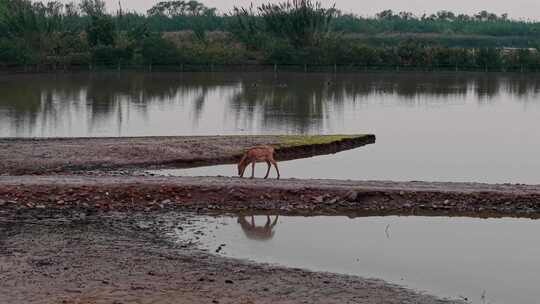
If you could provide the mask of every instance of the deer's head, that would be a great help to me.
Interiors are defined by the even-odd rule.
[[[246,162],[243,160],[239,162],[238,167],[238,173],[239,177],[243,177],[244,175],[245,170],[247,166]]]

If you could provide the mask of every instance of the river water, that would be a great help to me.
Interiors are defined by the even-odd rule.
[[[108,73],[93,73],[0,76],[0,137],[75,137],[244,134],[305,134],[372,133],[377,135],[377,144],[331,156],[289,165],[282,173],[288,177],[318,178],[448,181],[472,181],[496,183],[540,183],[540,74],[452,73],[361,73],[357,74],[249,73],[164,73],[112,72]],[[190,174],[217,174],[213,168]],[[234,168],[225,168],[223,172],[234,172]]]

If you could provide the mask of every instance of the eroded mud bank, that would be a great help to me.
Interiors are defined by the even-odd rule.
[[[367,182],[328,180],[267,180],[214,177],[157,177],[135,176],[24,176],[0,177],[0,211],[7,212],[28,209],[79,209],[93,212],[106,211],[137,211],[170,210],[193,211],[211,213],[236,212],[271,212],[276,214],[305,215],[427,214],[432,213],[443,215],[453,214],[483,216],[517,216],[537,218],[540,214],[540,186],[510,185],[496,185],[469,183],[382,182],[378,181]]]
[[[355,148],[375,142],[375,135],[346,135],[308,136],[271,135],[267,136],[203,136],[116,138],[79,138],[47,139],[0,139],[0,174],[7,175],[69,173],[79,173],[91,170],[99,170],[175,168],[234,163],[240,158],[246,148],[262,144],[276,146],[277,160],[289,160],[333,153]]]

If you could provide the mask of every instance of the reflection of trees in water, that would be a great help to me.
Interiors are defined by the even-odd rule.
[[[0,130],[5,130],[9,129],[14,130],[19,130],[24,129],[25,125],[35,125],[37,113],[41,110],[41,96],[39,90],[34,90],[32,84],[24,80],[16,85],[12,85],[6,82],[0,82]]]
[[[77,125],[79,121],[65,122],[69,119],[86,115],[89,129],[102,125],[117,125],[120,133],[122,123],[128,119],[132,110],[145,119],[149,119],[148,112],[150,106],[180,103],[185,111],[184,103],[188,102],[192,112],[190,118],[196,126],[204,115],[210,92],[221,89],[234,93],[227,102],[227,114],[231,114],[236,123],[248,128],[255,126],[265,130],[283,130],[300,133],[320,132],[342,116],[348,103],[368,103],[374,95],[379,97],[375,102],[385,102],[384,97],[390,95],[397,97],[389,100],[411,107],[434,103],[463,103],[466,94],[475,94],[479,103],[487,103],[502,93],[515,95],[528,102],[540,93],[540,78],[532,75],[484,73],[404,73],[320,74],[281,73],[277,75],[270,73],[252,73],[248,74],[232,73],[88,73],[57,75],[30,75],[4,76],[0,80],[0,127],[15,130],[16,134],[33,133],[35,129],[52,128],[60,124]]]
[[[332,85],[328,83],[332,77],[314,80],[300,75],[289,75],[275,79],[270,74],[264,74],[256,81],[243,81],[242,89],[237,91],[230,101],[230,109],[235,112],[235,121],[252,122],[259,113],[260,122],[262,129],[274,129],[278,126],[286,125],[289,130],[293,129],[295,132],[304,133],[311,131],[318,131],[329,110],[329,106],[338,107],[342,104],[344,99],[336,95],[336,91],[332,90]]]
[[[93,129],[105,123],[115,122],[120,127],[125,115],[129,116],[131,110],[137,111],[140,116],[147,117],[148,107],[155,104],[167,105],[173,102],[184,102],[184,97],[189,96],[194,100],[193,106],[194,115],[200,117],[208,91],[227,85],[232,86],[232,82],[202,74],[187,76],[182,74],[140,73],[102,73],[96,74],[82,73],[55,76],[47,75],[39,75],[7,78],[5,82],[0,82],[0,94],[7,97],[0,100],[0,109],[7,109],[0,113],[4,122],[9,121],[9,129],[16,130],[16,134],[33,134],[33,131],[48,127],[53,129],[61,122],[65,122],[75,113],[86,115],[89,129]]]
[[[518,96],[519,97],[518,101],[527,103],[530,102],[539,102],[537,97],[540,92],[540,77],[531,76],[530,74],[520,74],[518,75],[513,75],[509,77],[506,77],[507,91],[509,94]]]
[[[262,129],[267,130],[284,129],[300,133],[317,133],[333,121],[338,120],[344,114],[345,106],[348,102],[356,103],[368,100],[369,96],[377,96],[396,95],[400,97],[398,101],[410,106],[419,105],[416,97],[425,95],[429,97],[438,98],[467,94],[467,79],[449,74],[442,77],[432,77],[427,74],[392,74],[384,73],[376,74],[278,74],[276,78],[270,74],[260,74],[257,80],[243,81],[242,90],[238,91],[231,100],[231,107],[235,112],[235,121],[251,122],[259,118]],[[426,103],[434,100],[424,99]]]
[[[16,135],[21,134],[26,130],[39,128],[40,129],[53,126],[58,122],[67,119],[65,114],[69,111],[79,111],[80,89],[59,85],[59,83],[54,75],[36,76],[26,75],[11,77],[6,76],[0,83],[0,108],[4,113],[0,112],[0,127],[15,130]],[[69,104],[64,104],[61,100],[70,100]],[[8,123],[9,127],[3,125]]]
[[[478,103],[482,104],[491,102],[491,100],[499,94],[503,84],[503,79],[494,75],[486,73],[487,74],[480,75],[474,78],[474,86],[475,92],[478,98]]]
[[[453,74],[435,74],[431,75],[426,73],[395,73],[391,74],[385,73],[379,74],[367,74],[348,80],[360,89],[350,92],[358,96],[367,96],[375,94],[385,95],[390,94],[400,96],[400,101],[413,106],[416,98],[424,95],[433,99],[459,95],[465,95],[467,92],[467,79]],[[368,85],[362,85],[363,82]]]
[[[194,100],[193,109],[195,116],[199,117],[204,105],[209,90],[216,88],[223,85],[223,81],[212,77],[190,74],[188,78],[182,74],[140,73],[132,73],[128,74],[118,73],[114,73],[105,77],[101,74],[94,75],[89,83],[87,90],[87,103],[92,109],[92,124],[100,120],[108,120],[113,112],[119,112],[118,107],[126,109],[136,106],[136,110],[141,114],[147,117],[147,112],[149,107],[156,104],[161,104],[165,105],[176,102],[184,102],[187,96],[191,96]]]

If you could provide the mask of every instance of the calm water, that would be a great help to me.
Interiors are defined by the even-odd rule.
[[[323,178],[506,182],[540,183],[540,74],[413,73],[320,74],[270,73],[200,73],[196,74],[132,73],[0,76],[0,137],[44,137],[172,135],[259,134],[276,134],[376,133],[377,144],[327,158],[287,165],[284,176]],[[206,173],[216,175],[213,168]]]
[[[485,304],[489,303],[522,304],[537,303],[540,296],[538,285],[540,278],[540,236],[535,232],[540,230],[540,221],[517,219],[490,219],[430,217],[372,217],[351,219],[344,217],[278,217],[272,216],[267,223],[267,217],[258,216],[252,221],[251,217],[227,218],[204,218],[191,229],[175,230],[169,236],[177,240],[195,239],[192,231],[203,231],[204,235],[196,234],[201,247],[214,252],[221,244],[225,245],[220,253],[226,256],[313,270],[334,272],[382,279],[414,289],[449,298],[467,298],[473,303]]]

